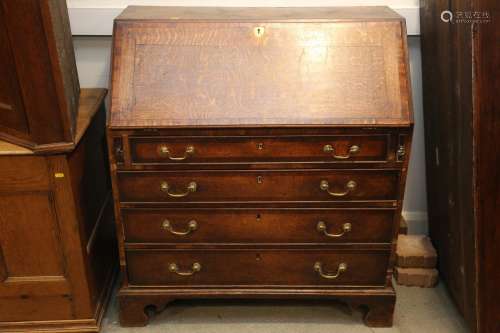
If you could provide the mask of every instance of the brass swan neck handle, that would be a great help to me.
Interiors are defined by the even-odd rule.
[[[344,273],[347,269],[347,264],[345,263],[340,263],[335,274],[329,273],[327,273],[323,271],[323,264],[320,262],[316,262],[314,265],[314,269],[322,278],[329,279],[336,279]]]
[[[164,192],[169,196],[175,198],[180,198],[188,196],[191,193],[193,193],[197,191],[197,183],[193,181],[189,183],[184,192],[175,192],[171,191],[170,185],[165,181],[160,184],[160,190]]]
[[[188,223],[187,230],[185,231],[175,231],[172,226],[170,221],[166,219],[162,223],[162,228],[168,231],[172,234],[180,236],[185,236],[191,233],[197,229],[198,225],[197,221],[193,220],[189,221]]]
[[[323,147],[323,152],[332,154],[334,159],[338,159],[343,160],[348,159],[352,157],[352,155],[359,153],[360,149],[360,147],[356,145],[354,145],[350,146],[349,150],[347,155],[338,155],[335,153],[335,149],[332,145],[328,144]]]
[[[352,226],[351,223],[344,223],[342,226],[342,231],[339,233],[333,234],[328,232],[327,229],[326,223],[322,221],[318,221],[316,228],[318,232],[323,233],[325,236],[333,238],[338,238],[344,236],[344,235],[352,230]]]
[[[329,182],[326,180],[322,180],[320,183],[320,189],[324,191],[325,191],[332,196],[337,197],[342,197],[347,195],[351,192],[355,190],[357,188],[357,184],[355,181],[351,180],[346,183],[345,187],[345,191],[341,192],[334,192],[330,191],[329,187]]]
[[[174,161],[181,161],[186,160],[189,156],[194,154],[195,150],[194,146],[187,146],[186,148],[183,156],[177,157],[172,156],[172,155],[169,148],[165,145],[160,145],[158,148],[158,154],[162,157],[166,157],[171,160]]]
[[[170,263],[169,266],[169,271],[178,275],[183,276],[191,276],[200,271],[201,271],[202,268],[200,263],[196,262],[191,265],[191,270],[189,271],[181,271],[176,263]]]

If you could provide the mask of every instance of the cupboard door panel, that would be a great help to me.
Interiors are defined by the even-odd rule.
[[[16,321],[62,319],[71,319],[73,315],[70,283],[65,276],[65,262],[62,250],[60,246],[60,234],[51,192],[22,192],[0,195],[0,321]]]
[[[60,236],[51,195],[45,192],[40,193],[22,193],[11,195],[2,195],[0,201],[0,241],[2,245],[2,250],[9,277],[64,276],[64,269],[62,252],[58,244]]]

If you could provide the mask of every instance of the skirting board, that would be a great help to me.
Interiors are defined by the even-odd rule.
[[[426,211],[403,211],[402,214],[406,221],[408,225],[408,234],[421,234],[428,235],[428,216]]]

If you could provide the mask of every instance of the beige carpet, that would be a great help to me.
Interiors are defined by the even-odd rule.
[[[268,301],[226,301],[222,300],[200,301],[182,301],[171,304],[165,311],[153,318],[148,326],[141,328],[121,328],[119,324],[116,303],[112,304],[103,324],[103,333],[121,332],[204,333],[326,333],[368,333],[372,332],[383,333],[395,332],[408,333],[455,333],[468,332],[463,321],[449,297],[443,285],[439,284],[436,288],[426,289],[397,286],[397,301],[394,322],[394,327],[373,329],[363,325],[361,312],[351,311],[346,305],[332,302],[282,301],[278,302]]]

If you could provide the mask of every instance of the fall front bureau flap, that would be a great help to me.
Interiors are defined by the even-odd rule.
[[[390,9],[344,8],[259,9],[227,8],[165,8],[129,7],[115,22],[112,92],[111,128],[137,127],[206,126],[327,125],[410,125],[412,121],[404,20]]]

